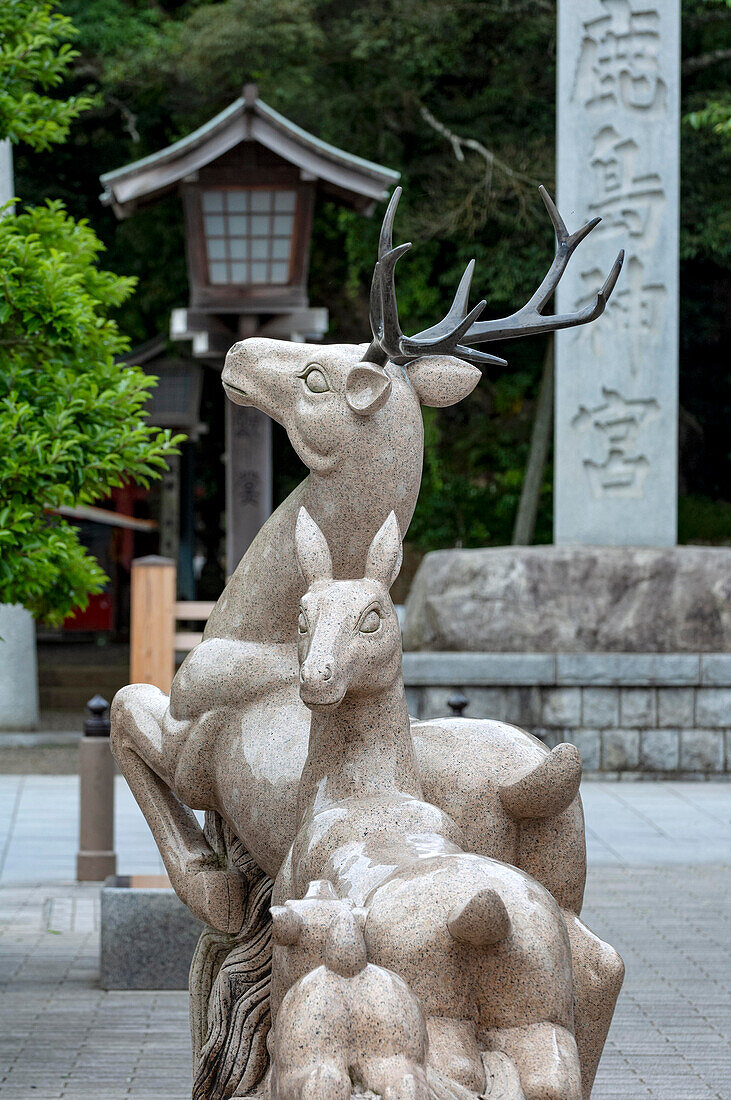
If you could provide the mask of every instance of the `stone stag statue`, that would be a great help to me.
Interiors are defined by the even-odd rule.
[[[393,510],[400,530],[407,529],[418,493],[424,452],[420,405],[447,406],[468,395],[482,376],[476,365],[505,362],[472,346],[587,323],[602,314],[622,267],[621,252],[593,304],[570,315],[544,313],[573,252],[599,219],[570,234],[548,194],[540,190],[556,232],[556,256],[545,278],[528,303],[510,317],[479,321],[485,302],[468,309],[473,263],[469,264],[447,316],[436,325],[408,338],[398,326],[394,266],[410,245],[392,246],[392,227],[400,192],[397,188],[384,219],[371,287],[371,345],[304,345],[254,338],[233,345],[224,366],[223,383],[230,400],[259,408],[281,423],[311,473],[266,522],[237,568],[208,621],[202,642],[190,653],[176,675],[169,697],[151,685],[130,685],[115,696],[112,714],[112,748],[154,835],[173,887],[192,912],[209,926],[192,969],[192,1019],[198,1100],[252,1094],[266,1071],[270,954],[269,892],[296,834],[298,787],[307,756],[310,714],[299,694],[298,609],[305,587],[295,556],[295,525],[303,506],[326,539],[335,580],[360,579],[373,536]],[[444,721],[409,722],[421,797],[455,823],[464,852],[502,861],[529,874],[549,892],[563,911],[573,952],[591,936],[579,920],[585,876],[583,819],[579,794],[580,758],[568,745],[549,752],[529,735],[501,723]],[[578,982],[575,1035],[585,1052],[584,1093],[587,1097],[621,980],[616,960],[600,948],[582,993]],[[206,828],[200,827],[192,809],[206,810]]]

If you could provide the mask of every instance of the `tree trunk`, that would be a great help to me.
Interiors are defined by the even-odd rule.
[[[525,476],[515,522],[512,540],[512,545],[530,545],[533,539],[545,464],[549,449],[553,424],[554,366],[554,339],[551,335],[548,342]]]

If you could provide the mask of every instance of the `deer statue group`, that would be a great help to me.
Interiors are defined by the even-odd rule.
[[[221,379],[230,400],[261,409],[281,424],[311,473],[267,521],[243,558],[209,618],[202,640],[178,669],[169,697],[150,685],[131,685],[116,694],[112,711],[112,749],[155,837],[173,888],[206,926],[190,971],[196,1100],[251,1096],[291,1100],[337,1100],[374,1094],[388,1100],[462,1100],[483,1095],[516,1100],[588,1100],[622,978],[622,962],[580,920],[586,867],[578,750],[564,744],[549,752],[536,738],[504,723],[463,719],[416,721],[408,716],[402,680],[400,632],[389,594],[419,490],[423,455],[422,405],[444,407],[466,398],[482,376],[477,364],[505,362],[472,346],[582,324],[601,315],[621,269],[622,253],[592,305],[570,315],[545,314],[554,290],[574,251],[596,220],[570,235],[548,194],[540,189],[556,233],[556,259],[530,302],[508,318],[480,321],[485,301],[469,309],[471,262],[445,319],[410,338],[399,329],[394,266],[410,245],[392,246],[398,188],[384,217],[371,291],[370,345],[308,345],[253,338],[233,345]],[[204,829],[192,811],[207,811]]]

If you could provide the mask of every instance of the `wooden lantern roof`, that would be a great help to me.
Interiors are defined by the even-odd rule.
[[[400,173],[344,151],[319,139],[293,123],[260,100],[256,85],[246,85],[243,95],[223,111],[186,137],[155,153],[101,176],[103,205],[112,206],[119,219],[128,216],[138,205],[155,200],[197,174],[202,169],[244,142],[257,143],[300,170],[301,178],[316,182],[322,193],[365,214],[370,214],[376,203],[386,198],[390,189],[399,179]]]

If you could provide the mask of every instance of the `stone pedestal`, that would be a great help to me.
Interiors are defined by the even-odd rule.
[[[188,985],[188,974],[193,954],[204,926],[196,920],[170,887],[166,878],[155,876],[118,876],[107,879],[101,892],[101,939],[100,982],[102,989],[185,989]]]
[[[535,546],[438,551],[427,555],[416,573],[404,614],[404,669],[410,714],[423,719],[447,714],[450,695],[459,688],[468,699],[466,717],[499,720],[525,728],[551,746],[565,740],[580,748],[586,772],[695,778],[731,771],[731,548],[720,547],[623,548]]]
[[[620,248],[626,249],[625,267],[604,315],[597,323],[556,333],[555,542],[561,544],[668,546],[676,542],[677,516],[679,114],[680,0],[560,0],[558,10],[558,205],[571,229],[597,216],[603,220],[581,247],[558,287],[558,312],[575,310],[591,301]]]
[[[0,730],[31,730],[37,728],[39,716],[38,686],[36,652],[35,623],[29,612],[20,605],[0,604]]]

